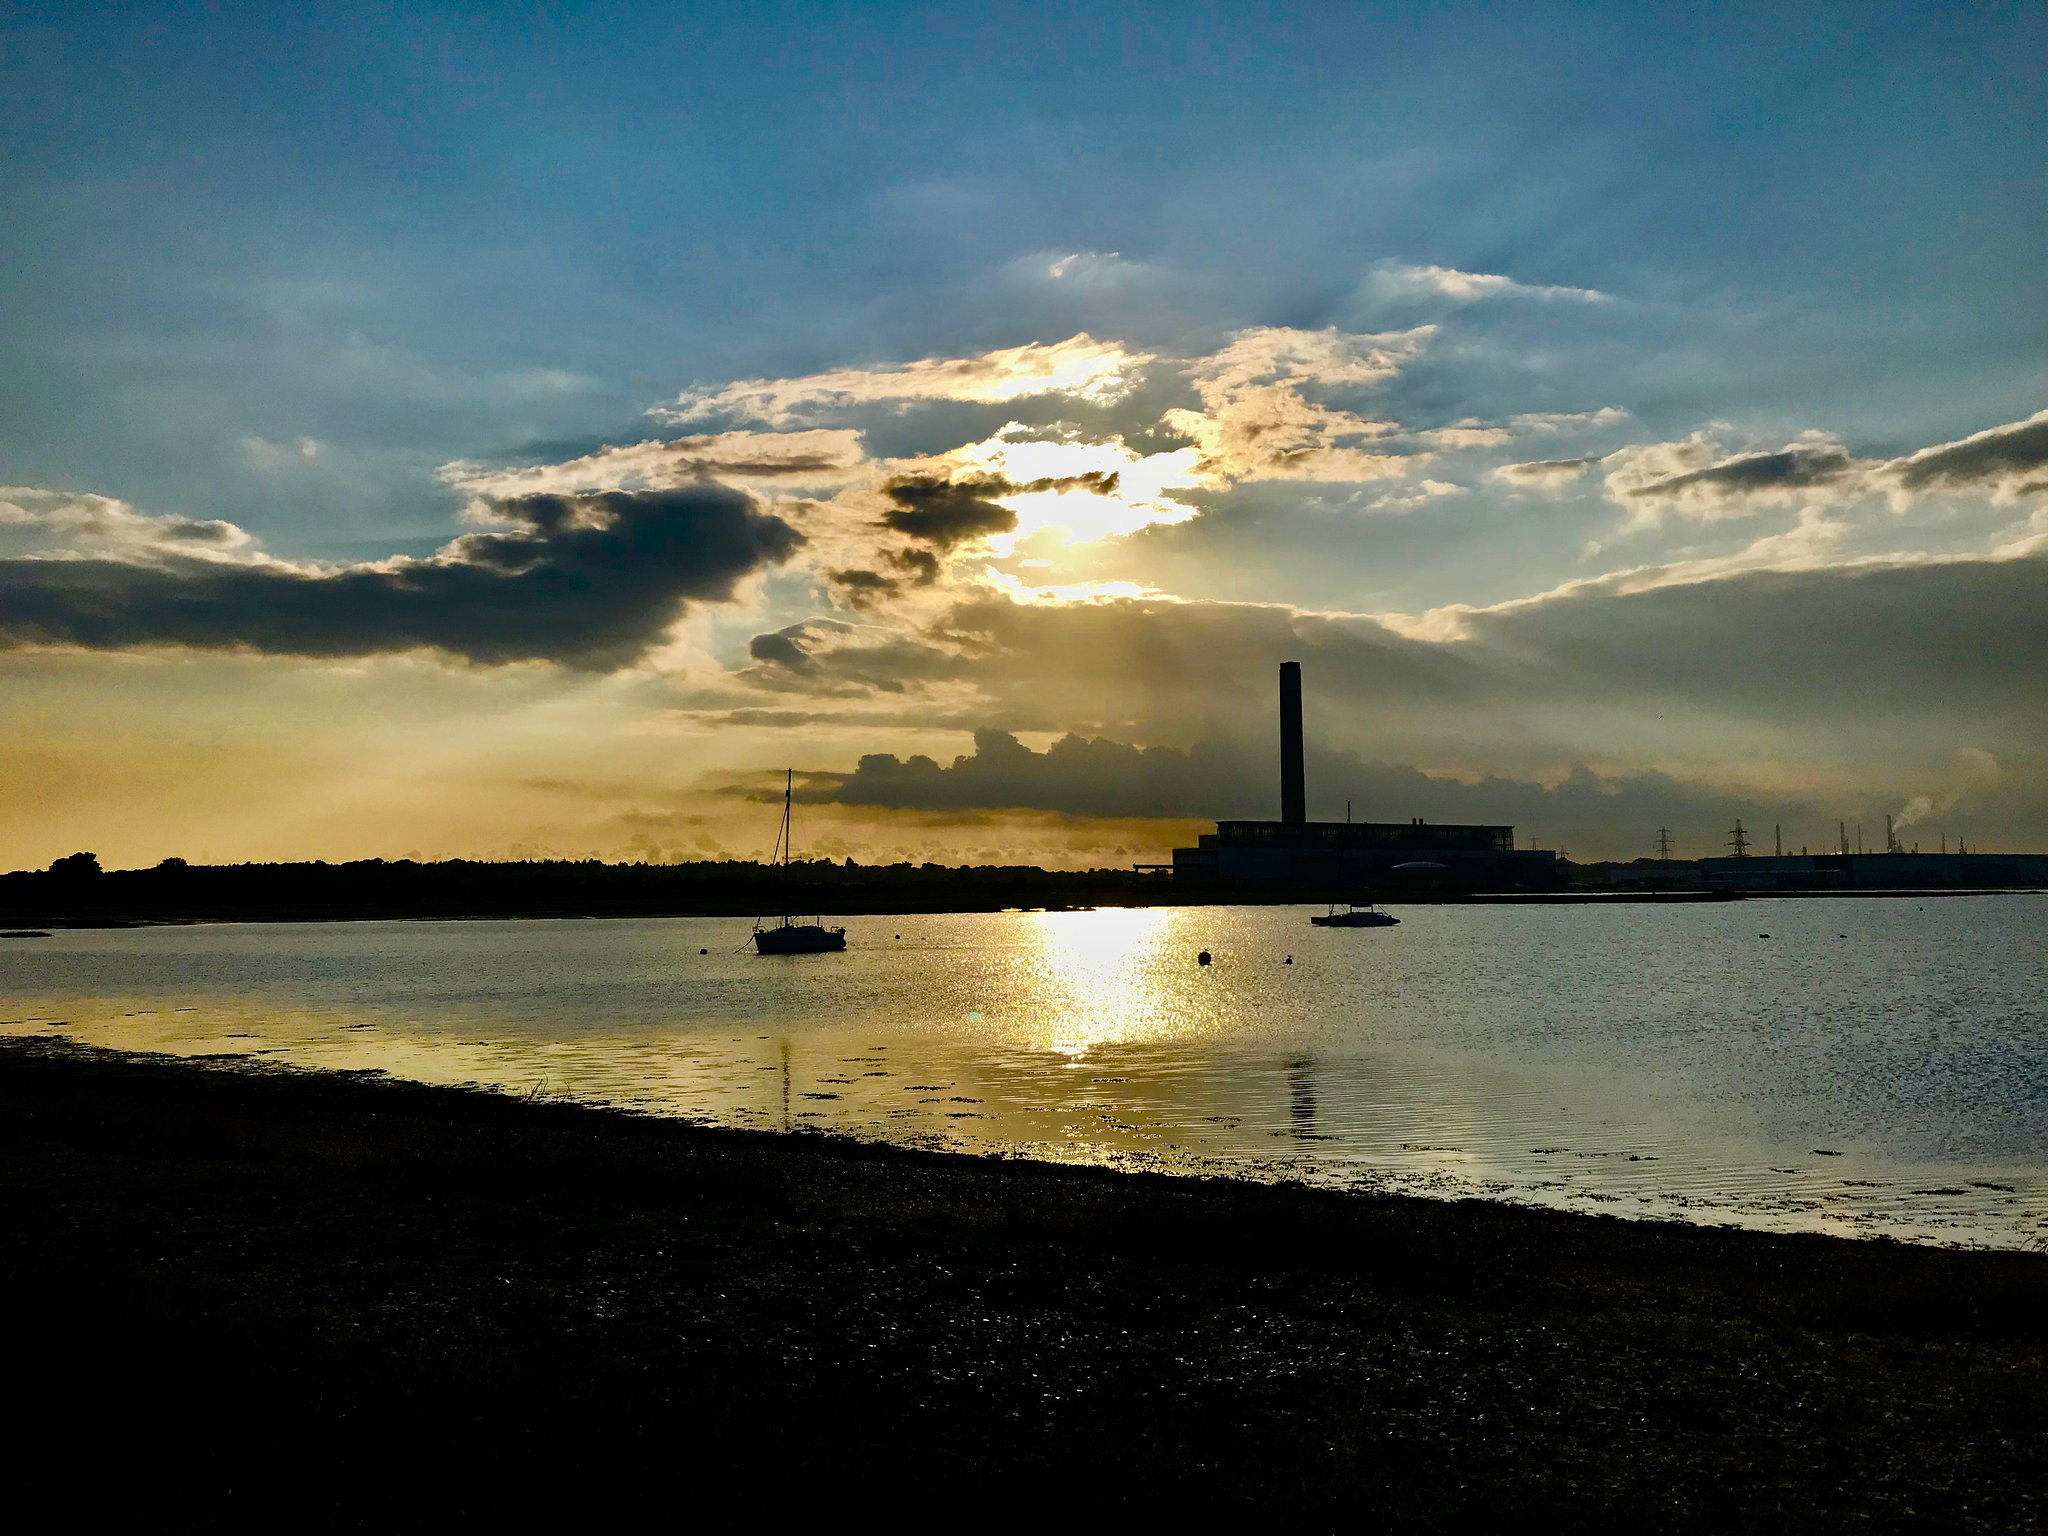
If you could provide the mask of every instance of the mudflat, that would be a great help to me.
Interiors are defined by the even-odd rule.
[[[587,1523],[778,1525],[794,1517],[909,1528],[1166,1518],[1298,1528],[2033,1529],[2048,1519],[2048,1255],[1956,1251],[1149,1175],[883,1148],[820,1135],[727,1131],[605,1109],[228,1061],[125,1055],[48,1040],[0,1040],[0,1294],[8,1321],[5,1445],[12,1503],[72,1526],[116,1516],[167,1529]]]

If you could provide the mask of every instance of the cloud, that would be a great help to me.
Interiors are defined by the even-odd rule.
[[[739,491],[713,485],[658,491],[509,497],[489,503],[500,529],[460,536],[431,557],[341,566],[295,565],[265,558],[226,559],[159,541],[112,556],[0,559],[0,646],[55,644],[100,649],[169,645],[308,656],[358,656],[428,648],[484,664],[539,660],[595,670],[628,667],[657,647],[690,602],[729,602],[744,578],[788,561],[804,542],[802,534]]]
[[[1467,488],[1458,484],[1430,479],[1425,479],[1409,487],[1399,488],[1382,493],[1365,503],[1365,509],[1373,512],[1403,514],[1417,509],[1439,499],[1464,492]]]
[[[1629,413],[1616,407],[1604,407],[1593,411],[1570,413],[1528,413],[1512,416],[1503,424],[1490,423],[1470,417],[1445,427],[1420,430],[1411,435],[1417,440],[1443,450],[1478,449],[1504,446],[1521,437],[1574,434],[1607,429],[1631,420]]]
[[[749,655],[756,661],[791,672],[806,673],[812,670],[811,656],[804,643],[808,639],[821,638],[852,633],[852,626],[832,620],[808,619],[780,631],[755,635],[749,642]]]
[[[864,754],[851,774],[814,773],[800,798],[851,806],[926,812],[1037,810],[1087,817],[1188,819],[1272,816],[1278,791],[1272,754],[1257,745],[1206,740],[1189,748],[1135,745],[1072,733],[1035,753],[1006,731],[984,727],[973,730],[973,750],[943,765],[927,755]],[[1689,827],[1697,852],[1718,852],[1720,832],[1738,816],[1756,816],[1760,806],[1794,825],[1819,819],[1812,805],[1797,796],[1762,796],[1691,784],[1656,771],[1603,775],[1577,763],[1556,783],[1492,776],[1470,780],[1372,760],[1359,754],[1311,744],[1306,772],[1325,813],[1335,813],[1348,800],[1357,818],[1404,821],[1419,815],[1433,821],[1503,824],[1542,831],[1548,843],[1597,850],[1638,841],[1646,852],[1655,827]]]
[[[1383,301],[1428,298],[1463,305],[1501,297],[1592,304],[1611,303],[1611,296],[1594,289],[1553,285],[1526,285],[1500,275],[1468,272],[1439,265],[1413,265],[1388,259],[1375,264],[1364,281],[1364,293],[1369,297]]]
[[[1514,435],[1508,428],[1489,425],[1470,418],[1442,428],[1425,429],[1412,435],[1438,449],[1454,450],[1503,446],[1513,441]]]
[[[1467,612],[1460,652],[1504,659],[1488,667],[1545,697],[1656,697],[1751,718],[1792,721],[1867,717],[1873,711],[1897,710],[1904,717],[1961,707],[2039,716],[2041,676],[2048,675],[2048,559],[2037,554],[2016,558],[1896,559],[1791,568],[1735,570],[1701,579],[1649,579],[1635,572],[1571,585],[1547,595]]]
[[[846,484],[862,473],[867,462],[860,432],[848,429],[812,429],[775,433],[739,431],[613,446],[562,463],[500,469],[460,460],[441,466],[436,475],[445,483],[478,496],[499,497],[539,493],[586,493],[612,490],[669,488],[713,478],[736,485],[819,488]]]
[[[801,693],[812,697],[843,698],[908,694],[912,687],[928,687],[957,679],[964,668],[959,648],[921,641],[881,628],[812,616],[777,631],[753,636],[747,649],[755,665],[742,671],[740,677],[758,687],[781,693]]]
[[[1823,505],[1877,492],[1885,492],[1899,509],[1924,495],[1937,492],[1961,493],[2001,505],[2048,492],[2048,412],[1887,461],[1857,459],[1834,434],[1810,430],[1778,449],[1731,451],[1706,429],[1681,441],[1627,446],[1602,459],[1608,496],[1631,511],[1631,527],[1654,526],[1667,511],[1704,520],[1742,517],[1773,505]]]
[[[1619,407],[1607,406],[1584,412],[1551,412],[1518,414],[1509,418],[1509,426],[1519,433],[1532,434],[1566,433],[1614,428],[1633,420],[1631,413]]]
[[[1334,326],[1315,331],[1278,327],[1258,327],[1236,333],[1228,345],[1189,367],[1199,389],[1205,383],[1222,399],[1253,386],[1269,382],[1366,385],[1381,383],[1391,378],[1421,353],[1436,329],[1430,325],[1399,332],[1372,334],[1345,333]]]
[[[1168,747],[1137,748],[1106,740],[1067,734],[1043,754],[1031,752],[1006,731],[985,728],[974,731],[974,754],[956,757],[948,768],[921,754],[902,761],[890,754],[863,755],[855,771],[835,784],[813,792],[813,798],[852,805],[921,810],[1035,809],[1094,816],[1198,817],[1217,803],[1216,785],[1234,769],[1224,754],[1192,754]]]
[[[0,487],[0,552],[51,555],[101,554],[142,563],[154,559],[243,558],[254,541],[246,531],[227,521],[139,513],[121,500],[95,494],[59,492],[27,487]]]
[[[1069,541],[1086,541],[1126,535],[1150,526],[1183,522],[1197,515],[1197,508],[1176,494],[1215,483],[1198,467],[1198,451],[1189,447],[1144,454],[1128,446],[1121,437],[1092,435],[1067,423],[1033,428],[1013,421],[985,440],[952,450],[937,460],[951,473],[1010,483],[996,498],[1016,514],[1019,539],[1056,528]]]
[[[1114,403],[1128,395],[1153,355],[1129,350],[1120,342],[1099,342],[1084,333],[1054,344],[1034,343],[963,358],[930,358],[904,365],[864,369],[841,369],[793,379],[743,381],[717,388],[688,391],[654,413],[678,423],[721,414],[787,427],[818,411],[872,403],[947,401],[993,404],[1046,395],[1065,395],[1097,405]]]
[[[1199,449],[1198,470],[1224,481],[1292,479],[1354,483],[1399,475],[1427,461],[1425,455],[1377,454],[1349,444],[1395,434],[1399,427],[1308,400],[1304,387],[1369,386],[1385,382],[1422,352],[1434,330],[1430,327],[1373,335],[1344,333],[1333,327],[1317,331],[1264,327],[1238,333],[1225,348],[1188,366],[1203,410],[1172,409],[1163,417],[1164,425],[1193,439]]]
[[[1706,432],[1697,432],[1681,442],[1629,446],[1602,459],[1607,496],[1630,511],[1632,526],[1654,526],[1667,511],[1707,521],[1748,516],[1765,506],[1816,502],[1863,489],[1863,468],[1834,435],[1809,431],[1780,450],[1731,453]]]
[[[242,452],[250,466],[261,473],[270,474],[310,467],[322,457],[323,446],[313,438],[303,436],[290,443],[275,443],[257,436],[246,436],[241,441]]]
[[[1500,465],[1490,471],[1490,477],[1516,488],[1555,490],[1580,479],[1599,460],[1588,457],[1523,462]]]
[[[1935,490],[1962,491],[1985,496],[1996,503],[2008,503],[2026,495],[2048,493],[2048,411],[2042,411],[2024,421],[1991,428],[1954,442],[1931,447],[1887,463],[1877,473],[1879,480],[1909,496]]]
[[[897,592],[902,584],[902,579],[864,568],[851,568],[827,572],[826,581],[848,605],[858,609],[870,607],[887,595]]]
[[[1961,718],[1982,750],[2048,759],[2041,678],[2048,677],[2048,557],[2034,556],[1737,570],[1692,579],[1602,578],[1421,628],[1359,614],[1310,613],[1274,605],[1140,597],[1039,604],[993,594],[965,596],[916,631],[848,633],[809,657],[817,681],[849,697],[885,678],[906,694],[1005,729],[1050,728],[1159,742],[1264,740],[1270,728],[1273,666],[1285,659],[1304,662],[1325,742],[1386,760],[1439,761],[1498,772],[1503,753],[1545,763],[1709,761],[1727,773],[1743,753],[1774,764],[1826,761],[1881,784]],[[1865,740],[1871,721],[1886,721],[1881,740]]]
[[[882,513],[881,523],[893,531],[949,551],[961,544],[1009,532],[1017,526],[1017,513],[989,498],[1018,489],[999,479],[948,481],[931,477],[907,476],[889,482],[884,491],[895,505]]]
[[[1157,273],[1156,269],[1144,263],[1127,260],[1116,252],[1082,251],[1046,258],[1024,258],[1018,265],[1049,283],[1092,289],[1121,289],[1136,279]]]

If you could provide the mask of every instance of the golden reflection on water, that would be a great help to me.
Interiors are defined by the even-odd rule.
[[[1012,1037],[1019,1043],[1039,1046],[1075,1059],[1107,1043],[1130,1043],[1159,1037],[1166,1004],[1159,976],[1165,954],[1171,950],[1185,914],[1176,909],[1134,908],[1082,913],[1030,913],[1028,944],[1017,953],[1015,981],[1017,995],[1033,1003],[1022,1030]]]
[[[690,1118],[1181,1171],[1221,1171],[1762,1225],[2041,1246],[2048,1206],[2038,1155],[1959,1162],[1931,1151],[1895,1155],[1802,1131],[1772,1138],[1762,1120],[1780,1098],[1813,1121],[1857,1110],[1855,1093],[1930,1060],[1929,1048],[1895,1039],[1914,1020],[1938,1038],[1978,1031],[1961,1063],[2011,1061],[2031,1048],[2022,1012],[2041,996],[2023,949],[1998,1009],[1933,1014],[1958,992],[1932,969],[1908,1007],[1899,1002],[1904,921],[1848,951],[1831,908],[1795,951],[1825,986],[1757,968],[1741,915],[1708,911],[1629,917],[1550,911],[1417,910],[1387,935],[1313,931],[1301,909],[1155,908],[856,921],[847,954],[764,961],[743,951],[746,923],[721,920],[211,927],[62,937],[0,980],[0,1033],[64,1033],[92,1043],[360,1070],[597,1099]],[[1928,1079],[1982,1124],[1998,1100],[1972,1080]],[[1989,932],[1979,928],[1919,938],[1929,968]],[[1773,930],[1793,940],[1798,907],[1775,911]],[[2005,916],[2012,933],[2033,934],[2031,908]],[[1657,1022],[1676,995],[1683,1029]]]

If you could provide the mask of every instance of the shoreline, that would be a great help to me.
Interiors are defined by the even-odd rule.
[[[0,920],[0,939],[32,939],[69,931],[120,930],[233,923],[584,921],[696,918],[759,919],[763,914],[730,905],[612,910],[577,908],[530,910],[422,911],[391,907],[310,911],[256,908],[171,914],[84,916],[10,915]],[[1392,906],[1676,906],[1815,898],[1857,901],[1955,899],[2048,894],[2038,887],[2005,888],[1855,889],[1641,892],[1555,892],[1443,894],[1381,893],[1371,899]],[[1325,900],[1296,893],[1255,897],[1234,893],[1212,899],[1112,900],[1070,905],[963,905],[956,903],[826,906],[823,914],[836,918],[1047,913],[1174,908],[1323,906]]]
[[[2020,1529],[2047,1514],[2037,1475],[2048,1454],[2048,1257],[1718,1228],[911,1150],[815,1133],[744,1131],[372,1076],[120,1053],[49,1040],[0,1039],[7,1302],[41,1324],[24,1343],[16,1401],[37,1405],[26,1439],[54,1470],[112,1440],[148,1458],[196,1526],[270,1517],[308,1497],[333,1521],[677,1508],[676,1473],[711,1506],[769,1478],[777,1506],[846,1511],[839,1480],[910,1465],[917,1490],[1002,1497],[1013,1510],[1072,1502],[1329,1521],[1368,1506],[1399,1528],[1452,1529],[1510,1518],[1590,1527],[1813,1528],[1914,1518],[1934,1529]]]

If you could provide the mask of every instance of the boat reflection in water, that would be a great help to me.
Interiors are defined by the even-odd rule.
[[[771,927],[755,926],[752,936],[757,955],[779,955],[843,951],[846,947],[845,928],[826,928],[821,922],[799,923],[789,914],[789,876],[791,845],[791,813],[793,773],[786,771],[785,797],[775,861],[782,869],[783,910],[779,923]]]

